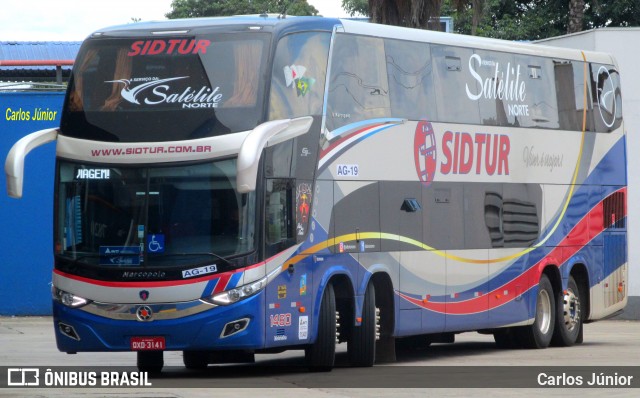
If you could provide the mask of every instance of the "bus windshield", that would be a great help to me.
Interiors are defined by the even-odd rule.
[[[221,256],[225,258],[254,250],[255,220],[255,194],[238,194],[235,188],[236,159],[231,159],[185,166],[161,167],[126,167],[89,165],[60,160],[57,194],[57,226],[55,230],[56,254],[60,258],[96,266],[117,267],[161,267],[186,266],[217,262]]]
[[[61,122],[61,133],[72,137],[116,142],[169,141],[193,139],[249,130],[260,124],[263,115],[264,80],[270,33],[218,33],[186,37],[122,38],[96,38],[86,40],[79,53],[72,75]]]

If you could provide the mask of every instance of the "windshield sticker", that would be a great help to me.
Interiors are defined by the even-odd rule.
[[[187,278],[196,276],[200,276],[217,272],[217,266],[214,264],[213,264],[201,267],[182,271],[182,276],[183,278]]]
[[[179,54],[183,55],[192,54],[206,54],[208,48],[211,44],[211,40],[201,39],[170,39],[168,40],[157,39],[153,40],[135,41],[131,46],[131,50],[126,54],[130,56],[147,55],[172,54]]]
[[[177,80],[188,79],[189,76],[176,77],[161,79],[157,77],[142,77],[105,81],[105,83],[117,83],[124,84],[120,95],[128,102],[137,105],[141,105],[141,102],[147,105],[174,104],[180,105],[184,109],[195,108],[217,108],[223,96],[220,92],[220,87],[212,88],[205,86],[195,89],[189,86],[182,90],[171,87],[171,83]]]
[[[297,65],[293,65],[289,66],[285,66],[284,71],[286,86],[288,87],[295,86],[296,90],[297,96],[305,96],[309,91],[311,87],[315,82],[315,78],[305,77],[304,75],[307,69],[303,66]]]
[[[100,261],[100,265],[128,266],[135,265],[140,265],[140,256],[141,250],[139,246],[100,246],[99,249]]]
[[[164,253],[165,249],[165,244],[164,246],[165,238],[165,234],[152,234],[147,236],[147,248],[150,253]]]

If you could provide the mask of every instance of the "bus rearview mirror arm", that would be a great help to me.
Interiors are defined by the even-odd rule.
[[[313,119],[310,115],[301,118],[277,120],[266,122],[258,126],[249,133],[243,142],[240,148],[237,165],[238,169],[237,174],[237,189],[239,193],[247,193],[255,190],[259,163],[263,149],[294,138],[306,133],[310,129]]]
[[[24,177],[24,161],[27,155],[34,149],[45,144],[57,140],[58,128],[51,128],[38,131],[30,134],[24,137],[14,144],[8,154],[5,163],[5,170],[8,196],[18,199],[22,197]]]

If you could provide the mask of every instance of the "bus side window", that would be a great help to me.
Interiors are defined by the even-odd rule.
[[[434,88],[430,44],[424,43],[385,39],[385,48],[391,107],[394,117],[405,118],[411,120],[425,120],[433,121],[437,120],[436,103],[436,92]]]
[[[472,49],[451,47],[440,45],[432,45],[433,77],[435,84],[436,99],[438,112],[438,121],[459,123],[480,124],[479,105],[477,100],[469,98],[467,90],[474,95],[481,92],[482,88],[472,76],[469,70],[469,61],[473,53]]]
[[[327,103],[327,130],[332,131],[340,127],[360,121],[391,116],[389,100],[389,91],[383,40],[379,38],[365,37],[347,34],[337,34],[332,57],[333,61],[330,72],[330,82]]]
[[[322,111],[330,37],[330,33],[312,32],[306,32],[286,36],[279,41],[275,57],[271,85],[269,105],[269,120],[273,120],[313,115],[320,115]]]
[[[591,72],[591,84],[592,90],[591,92],[594,110],[595,131],[599,132],[610,132],[620,127],[622,119],[622,104],[619,73],[613,65],[594,64],[589,64]]]
[[[558,91],[565,91],[561,87],[556,88],[558,63],[549,58],[537,57],[525,55],[514,55],[514,69],[518,83],[516,100],[507,103],[508,110],[507,114],[510,119],[515,118],[514,126],[552,129],[560,128],[559,115]],[[572,79],[567,79],[566,91],[573,92],[573,83]],[[522,96],[519,91],[523,89]]]
[[[559,123],[560,129],[567,130],[582,131],[583,117],[585,100],[584,95],[584,62],[560,60],[553,60],[558,108]],[[587,91],[587,99],[586,104],[587,108],[586,131],[594,131],[593,108],[589,91]],[[587,77],[587,90],[589,90],[589,77]]]
[[[480,115],[480,119],[483,125],[500,126],[521,126],[523,116],[526,112],[516,112],[523,107],[516,98],[505,98],[505,95],[497,92],[498,87],[507,87],[507,68],[514,71],[518,68],[514,63],[514,59],[511,54],[489,51],[475,50],[476,60],[473,60],[474,70],[481,78],[485,86],[489,81],[489,87],[484,87],[474,94],[482,92],[483,94],[478,101]],[[492,88],[496,87],[496,93],[493,95]],[[490,92],[488,96],[485,94],[488,89]],[[513,81],[513,77],[509,80]]]
[[[295,244],[294,200],[295,200],[293,189],[293,180],[289,179],[266,179],[265,207],[266,221],[265,227],[266,247],[266,253],[267,257],[273,256],[279,252]]]

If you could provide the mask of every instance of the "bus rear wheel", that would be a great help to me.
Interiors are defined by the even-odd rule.
[[[542,274],[538,286],[538,292],[536,300],[536,310],[534,323],[529,326],[522,327],[518,329],[518,335],[520,343],[524,348],[547,348],[551,342],[554,331],[556,316],[556,300],[550,280],[546,275]]]
[[[137,351],[137,367],[140,372],[146,372],[154,374],[160,373],[164,365],[163,351]]]
[[[334,290],[332,284],[328,283],[324,291],[319,312],[317,334],[315,342],[305,349],[305,357],[309,370],[314,371],[331,371],[334,365],[335,359],[335,351],[337,335],[337,323],[336,302]]]
[[[558,301],[556,311],[556,324],[552,342],[555,346],[572,346],[578,341],[582,331],[583,324],[582,319],[580,290],[573,276],[571,276],[568,283],[566,291],[558,295]]]
[[[351,365],[357,367],[370,367],[374,365],[376,353],[376,342],[379,331],[379,316],[375,301],[375,289],[373,283],[369,282],[365,294],[362,315],[361,326],[352,328],[350,339],[348,342],[348,356]],[[350,320],[344,320],[348,322],[353,322]]]

